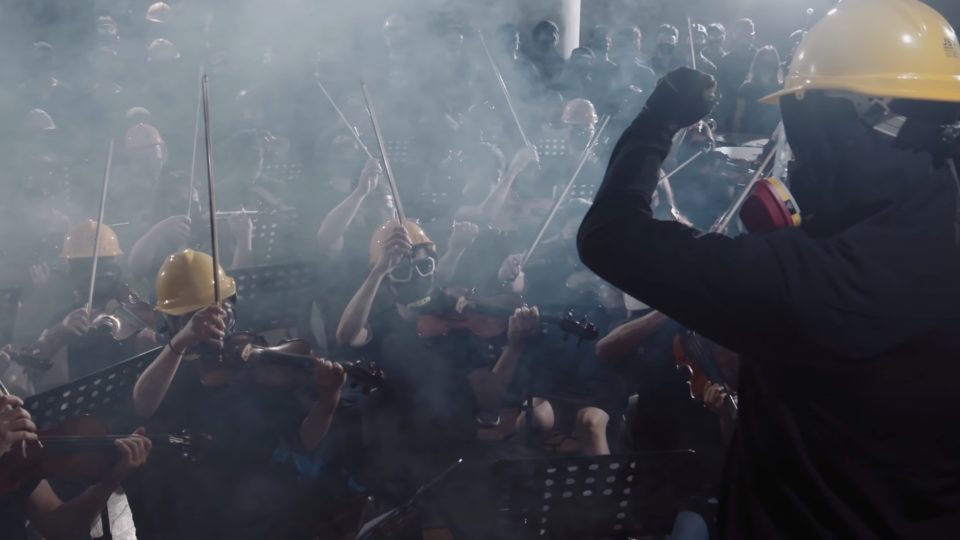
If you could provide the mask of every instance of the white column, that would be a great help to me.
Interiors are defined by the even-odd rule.
[[[580,46],[581,0],[560,0],[561,6],[561,47],[564,57],[569,57],[572,50]]]

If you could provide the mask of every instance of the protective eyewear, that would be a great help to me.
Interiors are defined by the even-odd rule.
[[[388,276],[392,282],[399,283],[410,282],[414,276],[414,272],[421,277],[429,277],[435,272],[436,266],[436,260],[432,257],[426,257],[420,259],[412,260],[405,258],[389,269]]]

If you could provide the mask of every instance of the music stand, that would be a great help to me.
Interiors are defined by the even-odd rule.
[[[300,262],[236,270],[231,272],[236,282],[240,306],[238,310],[238,328],[258,333],[272,330],[299,327],[309,318],[311,304],[314,298],[314,288],[318,278],[316,264]]]
[[[271,179],[285,185],[296,185],[301,181],[302,171],[300,164],[296,163],[291,163],[277,162],[264,165],[263,176]]]
[[[594,183],[589,183],[587,184],[576,184],[572,185],[567,200],[578,198],[592,200],[596,193],[599,186]]]
[[[580,540],[620,539],[670,534],[677,513],[686,508],[702,506],[706,499],[699,461],[694,451],[675,451],[613,456],[544,458],[501,461],[493,465],[491,473],[492,511],[498,518],[499,538],[523,539],[542,538]]]
[[[295,208],[258,213],[253,219],[253,244],[254,256],[259,263],[276,263],[288,261],[296,256],[296,250],[301,247],[299,243],[295,241],[299,232],[299,214]]]
[[[567,156],[568,152],[566,140],[557,138],[547,138],[537,144],[538,152],[541,158],[559,158]]]
[[[386,140],[385,143],[387,153],[392,164],[405,166],[410,165],[414,162],[412,150],[413,143],[409,140]]]
[[[159,355],[163,347],[157,347],[87,376],[25,399],[24,408],[30,412],[39,430],[47,429],[57,425],[69,418],[86,414],[97,414],[105,421],[118,406],[128,406],[135,382],[148,365]]]

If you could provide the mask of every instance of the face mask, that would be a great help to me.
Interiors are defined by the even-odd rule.
[[[122,283],[122,276],[120,268],[116,261],[106,258],[101,258],[98,262],[97,277],[94,290],[94,305],[102,306],[112,299]],[[69,274],[75,290],[85,298],[88,293],[90,284],[90,278],[92,271],[92,259],[75,260],[69,262]]]
[[[586,148],[590,141],[592,136],[592,131],[587,129],[573,129],[570,133],[569,139],[571,147],[579,151],[581,151]]]
[[[757,68],[758,72],[763,73],[771,73],[776,71],[779,66],[775,61],[765,61],[757,63]]]
[[[804,210],[804,229],[813,236],[829,236],[903,199],[905,192],[925,183],[931,174],[931,159],[930,154],[897,148],[894,138],[879,132],[863,120],[852,103],[846,99],[826,96],[814,90],[801,101],[790,95],[780,99],[785,132],[795,159],[789,166],[790,188],[800,208]]]
[[[666,43],[659,43],[657,47],[658,54],[662,56],[672,56],[676,49],[676,44]]]
[[[389,282],[389,288],[397,303],[408,307],[415,308],[424,303],[429,302],[430,296],[433,290],[434,280],[432,275],[425,277],[421,276],[415,271],[412,277],[407,281],[395,281],[392,276],[388,276]]]

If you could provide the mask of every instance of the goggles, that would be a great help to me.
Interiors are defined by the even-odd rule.
[[[391,266],[388,272],[388,276],[391,281],[395,283],[403,283],[411,281],[414,276],[414,272],[422,278],[428,277],[434,274],[436,267],[436,258],[429,256],[424,258],[413,260],[405,258],[395,265]]]

